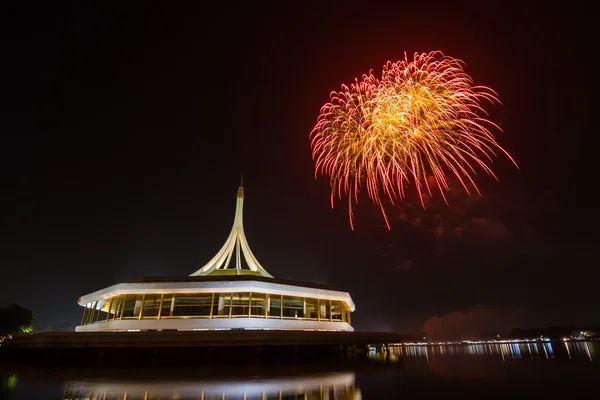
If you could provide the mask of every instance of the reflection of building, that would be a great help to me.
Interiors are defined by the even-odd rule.
[[[203,267],[188,277],[144,278],[126,283],[120,283],[80,297],[78,303],[84,307],[81,324],[75,329],[79,332],[106,331],[191,330],[246,329],[271,329],[353,331],[350,316],[356,307],[347,292],[336,291],[326,286],[274,279],[258,262],[248,245],[243,228],[243,209],[244,191],[241,185],[237,195],[235,216],[232,230],[222,249]],[[242,266],[242,257],[247,264]],[[230,268],[233,258],[235,266]]]
[[[357,400],[361,399],[360,391],[355,386],[355,373],[333,373],[323,375],[243,380],[187,381],[120,382],[84,381],[66,382],[64,390],[63,400],[86,399],[94,400],[139,399],[149,400],[160,399],[202,399],[206,400],[215,399],[259,399],[263,400],[274,399]]]

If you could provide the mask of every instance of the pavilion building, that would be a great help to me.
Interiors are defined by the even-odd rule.
[[[334,290],[328,286],[276,279],[263,268],[250,249],[243,229],[243,212],[244,190],[241,185],[238,190],[235,214],[232,230],[223,247],[207,264],[187,277],[163,277],[143,278],[124,283],[119,283],[80,297],[77,302],[84,308],[80,325],[76,327],[76,332],[121,331],[175,331],[256,329],[263,330],[292,330],[353,331],[351,324],[351,314],[356,308],[348,292]]]

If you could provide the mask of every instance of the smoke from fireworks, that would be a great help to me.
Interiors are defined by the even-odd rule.
[[[371,71],[349,86],[343,84],[341,91],[331,93],[329,102],[322,107],[316,125],[310,135],[313,158],[315,162],[315,174],[329,175],[332,207],[336,196],[348,195],[350,222],[353,230],[352,202],[357,202],[359,191],[365,186],[369,196],[380,208],[389,230],[389,223],[382,202],[382,195],[393,201],[404,198],[406,184],[412,184],[417,192],[424,208],[423,193],[432,194],[432,189],[437,188],[446,201],[444,192],[449,190],[447,176],[455,176],[467,192],[479,191],[473,177],[476,173],[476,167],[495,177],[489,165],[498,152],[503,153],[516,165],[508,153],[498,145],[490,129],[501,129],[486,118],[487,114],[482,106],[482,102],[499,103],[496,92],[487,87],[474,85],[470,76],[465,73],[461,61],[436,52],[416,54],[411,62],[406,55],[404,60],[384,65],[381,78],[376,78]]]

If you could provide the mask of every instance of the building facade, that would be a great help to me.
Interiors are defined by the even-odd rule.
[[[110,331],[190,330],[249,329],[353,331],[350,314],[356,309],[349,293],[335,290],[326,286],[276,279],[265,270],[250,250],[243,228],[243,209],[244,191],[241,185],[238,190],[233,228],[223,247],[206,265],[187,277],[144,278],[125,283],[120,283],[80,297],[78,303],[84,308],[80,325],[75,330],[79,332]]]

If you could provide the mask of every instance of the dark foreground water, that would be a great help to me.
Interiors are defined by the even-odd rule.
[[[172,368],[151,367],[141,368],[78,368],[76,364],[69,368],[50,368],[28,367],[26,362],[19,366],[1,366],[2,387],[0,398],[13,400],[52,399],[146,400],[153,399],[203,400],[214,399],[343,399],[479,398],[600,398],[600,342],[547,342],[545,343],[460,345],[450,346],[407,346],[393,348],[388,356],[373,351],[368,362],[351,361],[326,365],[288,365],[264,367]]]

